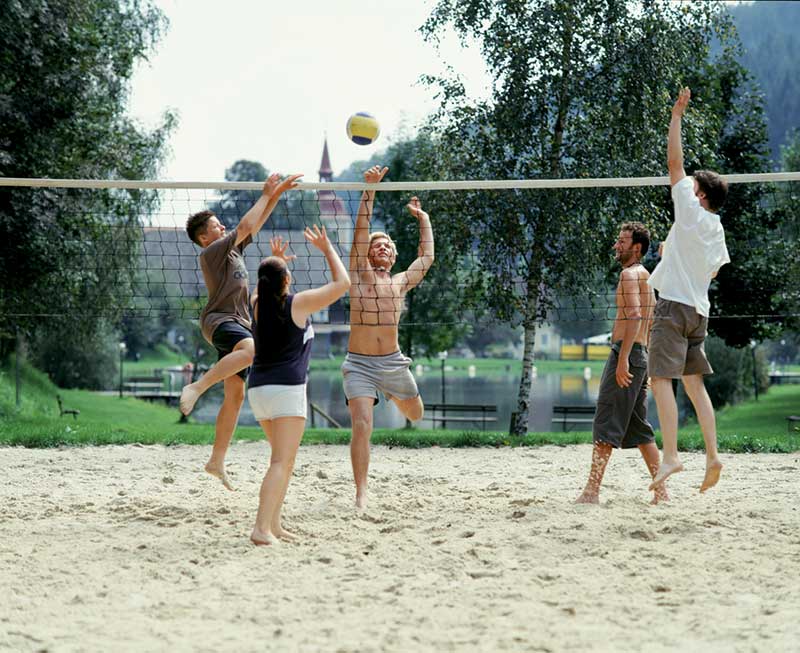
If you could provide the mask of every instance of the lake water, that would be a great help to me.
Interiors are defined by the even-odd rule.
[[[492,373],[471,379],[462,373],[445,374],[445,396],[443,402],[441,375],[437,370],[415,375],[423,400],[428,403],[497,404],[497,422],[487,425],[490,430],[508,431],[511,412],[515,410],[519,379],[516,375]],[[595,404],[601,378],[599,372],[592,374],[588,380],[582,375],[555,373],[541,373],[533,380],[529,430],[540,432],[561,429],[552,427],[552,406],[558,404]],[[350,419],[343,392],[341,374],[337,371],[312,371],[309,382],[309,399],[345,427],[349,427]],[[200,422],[214,422],[222,397],[222,389],[220,384],[202,397],[192,416]],[[405,426],[405,419],[393,404],[385,402],[382,395],[379,404],[375,406],[374,425],[378,428],[398,428]],[[240,424],[253,425],[257,424],[246,400],[240,418]],[[654,402],[651,394],[648,407],[648,419],[657,428],[657,416]],[[450,423],[447,428],[481,428],[480,422],[474,424]],[[329,426],[328,421],[315,414],[314,421],[316,426]],[[419,428],[435,428],[429,419],[418,423]]]

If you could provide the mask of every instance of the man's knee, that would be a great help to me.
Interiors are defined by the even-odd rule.
[[[254,340],[251,338],[245,338],[237,343],[233,350],[235,352],[239,352],[243,355],[247,355],[250,361],[247,365],[251,364],[255,356]]]
[[[418,397],[413,400],[409,400],[408,402],[404,403],[403,410],[404,415],[411,421],[417,421],[423,418],[424,412],[424,407],[423,403],[419,397]]]
[[[368,412],[364,410],[355,410],[351,412],[351,418],[353,434],[356,435],[370,432],[372,428],[372,415]]]

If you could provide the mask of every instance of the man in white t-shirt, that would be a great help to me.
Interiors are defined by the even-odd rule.
[[[659,292],[650,341],[649,374],[659,416],[663,445],[663,460],[649,489],[653,489],[671,475],[683,469],[677,450],[678,411],[671,380],[680,378],[693,405],[704,437],[706,452],[706,473],[699,491],[704,492],[718,482],[722,467],[718,457],[715,414],[703,381],[703,375],[714,373],[705,355],[704,347],[709,311],[708,288],[721,266],[730,261],[718,212],[727,197],[727,183],[716,172],[698,171],[691,177],[684,172],[681,136],[681,120],[690,99],[690,90],[683,87],[673,107],[669,129],[667,155],[675,217],[664,246],[662,259],[647,282]]]

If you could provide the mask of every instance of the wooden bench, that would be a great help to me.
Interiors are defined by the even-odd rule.
[[[164,383],[162,376],[133,376],[127,378],[124,382],[124,388],[135,395],[140,394],[153,394],[163,389]]]
[[[490,422],[496,422],[497,405],[441,404],[435,403],[425,404],[426,411],[430,411],[432,415],[425,418],[435,423],[440,422],[445,426],[447,422],[460,423],[471,422],[475,423],[480,422],[482,426],[482,430],[486,430],[486,424]],[[454,417],[452,416],[448,417],[447,413],[460,413],[463,415]],[[464,415],[464,413],[477,413],[472,415]],[[440,417],[437,413],[441,413]]]
[[[594,415],[596,411],[596,405],[553,405],[553,423],[560,423],[564,432],[568,431],[568,424],[592,424]],[[583,416],[583,417],[573,417],[574,415]],[[592,417],[584,417],[591,415]]]
[[[800,430],[800,427],[794,425],[795,423],[800,422],[800,416],[796,415],[786,416],[787,424],[787,432],[791,433],[794,429],[794,431]]]
[[[71,414],[74,417],[75,421],[80,413],[79,409],[64,409],[62,401],[60,395],[56,396],[60,414],[60,417]]]

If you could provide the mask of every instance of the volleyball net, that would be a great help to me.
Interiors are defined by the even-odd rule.
[[[673,218],[667,177],[642,178],[436,182],[422,181],[363,183],[304,183],[284,195],[255,241],[243,251],[252,288],[260,261],[271,253],[270,238],[276,236],[287,242],[295,292],[323,284],[331,278],[323,255],[308,244],[302,233],[307,225],[322,225],[347,265],[362,190],[378,190],[370,228],[387,232],[397,244],[398,258],[392,273],[402,272],[416,257],[421,246],[419,224],[404,207],[412,196],[418,196],[433,225],[436,259],[422,284],[408,295],[402,307],[404,324],[421,327],[471,324],[478,320],[521,322],[532,319],[557,323],[588,323],[587,334],[604,329],[617,314],[619,268],[611,250],[623,222],[642,222],[650,228],[652,243],[643,264],[652,270]],[[261,182],[160,182],[18,179],[0,178],[0,205],[7,225],[5,238],[15,241],[7,250],[4,273],[14,275],[14,260],[38,239],[56,240],[60,258],[51,273],[69,277],[76,293],[42,302],[28,294],[25,278],[1,299],[5,319],[58,316],[78,312],[137,318],[166,314],[195,319],[208,298],[198,259],[201,249],[189,240],[184,226],[189,215],[211,209],[230,230],[261,195]],[[789,323],[800,315],[800,172],[724,176],[730,184],[729,201],[721,214],[732,261],[712,287],[713,319]],[[317,322],[349,325],[351,300],[348,296],[315,318]],[[33,212],[39,218],[33,230],[7,226],[16,213]],[[119,300],[93,305],[93,292],[102,292]],[[48,274],[48,261],[42,261],[43,275]]]

